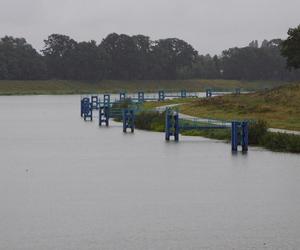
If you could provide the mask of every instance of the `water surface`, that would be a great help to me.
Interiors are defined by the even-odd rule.
[[[22,97],[0,97],[0,236],[0,249],[28,250],[53,249],[246,249],[299,249],[300,243],[300,155],[275,153],[252,147],[247,155],[240,154],[232,155],[229,144],[202,138],[182,137],[179,143],[165,143],[163,134],[139,131],[134,134],[123,134],[120,124],[115,123],[109,128],[98,128],[97,122],[82,122],[79,113],[79,96],[26,96]]]

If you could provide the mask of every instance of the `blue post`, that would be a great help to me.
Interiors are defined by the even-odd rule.
[[[135,124],[135,117],[134,110],[130,110],[130,120],[131,118],[130,122],[131,124],[130,125],[132,126],[130,126],[132,134],[133,132],[134,134]]]
[[[119,97],[120,101],[125,101],[126,97],[126,93],[124,92],[120,92],[119,96],[120,98]]]
[[[171,111],[168,107],[166,110],[166,115],[165,130],[165,140],[168,141],[170,140],[170,134],[171,130],[170,132],[171,124]]]
[[[238,95],[242,94],[241,93],[241,89],[240,88],[236,88],[235,90],[235,94]]]
[[[108,128],[109,124],[109,107],[105,106],[101,106],[103,107],[100,107],[99,112],[99,126],[103,126],[102,125],[103,122]]]
[[[158,94],[159,98],[157,99],[160,101],[164,101],[165,99],[165,93],[162,89],[162,91],[159,91]]]
[[[206,98],[212,97],[212,90],[210,89],[206,89]]]
[[[232,151],[236,152],[238,148],[238,122],[234,121],[232,122],[231,135],[231,141]]]
[[[98,97],[99,96],[91,96],[91,101],[92,109],[94,110],[98,110],[99,109],[99,105],[100,101]]]
[[[127,132],[127,128],[131,129],[131,132],[134,133],[135,126],[134,123],[135,118],[134,115],[134,110],[130,109],[131,110],[125,109],[124,108],[122,113],[123,115],[123,132],[125,133]]]
[[[138,92],[138,102],[143,103],[144,101],[144,92]]]
[[[110,107],[110,95],[109,94],[105,94],[104,97],[103,106],[106,107]]]
[[[181,98],[186,98],[187,94],[186,90],[181,90]]]
[[[242,127],[242,150],[243,152],[247,152],[248,150],[248,140],[249,142],[248,133],[249,135],[248,127],[248,122],[244,121],[244,123],[243,121],[241,125]]]
[[[179,115],[177,111],[174,115],[174,137],[175,141],[179,141]]]
[[[166,109],[166,113],[165,132],[165,137],[166,141],[169,141],[171,136],[174,136],[174,140],[177,141],[179,141],[179,117],[178,112],[172,110],[168,108]]]
[[[82,111],[85,122],[88,117],[92,122],[93,117],[92,112],[92,105],[89,98],[84,98],[82,102]]]
[[[249,134],[248,127],[248,122],[246,121],[241,122],[234,121],[232,124],[231,137],[232,151],[236,152],[238,149],[238,145],[240,145],[242,146],[242,150],[243,152],[247,152],[248,150],[248,132]]]
[[[83,116],[83,99],[81,99],[80,104],[80,112],[82,118]]]

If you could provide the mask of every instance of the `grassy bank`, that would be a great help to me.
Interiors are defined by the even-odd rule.
[[[238,95],[230,95],[199,99],[195,100],[191,100],[180,106],[180,112],[194,116],[216,119],[227,120],[243,119],[260,120],[264,120],[268,123],[270,127],[275,128],[287,129],[300,131],[300,83],[283,86],[269,90],[264,90],[253,93]]]
[[[144,105],[146,109],[169,104],[180,103],[179,111],[186,114],[198,117],[225,120],[251,120],[260,121],[250,127],[249,138],[250,145],[261,146],[269,149],[273,151],[289,152],[300,153],[300,136],[278,133],[267,132],[267,128],[269,127],[296,130],[300,131],[300,83],[295,84],[291,84],[279,87],[269,90],[261,90],[253,93],[238,95],[229,95],[210,98],[170,100],[158,103],[150,102]],[[214,139],[229,141],[231,136],[230,130],[225,130],[187,131],[181,131],[183,135],[197,136],[201,136]],[[158,131],[164,131],[164,117],[159,118],[160,123],[157,127],[158,116],[153,124],[150,116],[147,118],[143,117],[143,121],[147,121],[147,129]],[[140,128],[145,129],[143,124],[141,122]]]
[[[38,94],[40,95],[45,94],[49,95],[56,94],[84,94],[106,92],[112,93],[121,91],[134,92],[141,90],[149,92],[156,91],[163,89],[170,91],[178,91],[182,89],[185,89],[189,91],[202,91],[208,88],[212,88],[216,90],[232,90],[235,88],[241,88],[244,90],[255,90],[267,88],[272,88],[281,85],[286,84],[286,82],[274,81],[247,81],[225,80],[205,80],[194,79],[190,80],[164,80],[156,81],[152,80],[146,81],[120,81],[108,80],[95,82],[81,81],[52,80],[34,81],[24,81],[0,80],[0,95],[33,95]]]

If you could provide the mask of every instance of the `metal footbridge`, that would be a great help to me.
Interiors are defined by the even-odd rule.
[[[140,106],[146,101],[163,101],[167,98],[178,98],[197,97],[196,93],[194,92],[189,93],[183,90],[178,93],[167,93],[164,91],[159,91],[157,96],[154,97],[147,95],[143,92],[138,92],[137,94],[127,95],[123,92],[119,93],[119,98],[112,101],[110,94],[86,96],[81,98],[80,114],[83,119],[92,121],[94,112],[98,113],[99,126],[109,126],[109,122],[110,118],[114,118],[123,122],[123,132],[126,133],[129,128],[133,134],[135,127],[135,116],[144,110]],[[173,136],[175,141],[179,141],[179,135],[181,131],[196,130],[206,130],[231,129],[231,139],[232,151],[237,151],[240,144],[242,147],[242,151],[244,152],[248,151],[248,121],[225,121],[185,117],[181,118],[177,110],[173,108],[167,107],[165,109],[165,138],[168,142]]]

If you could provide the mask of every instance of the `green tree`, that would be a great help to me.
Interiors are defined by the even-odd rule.
[[[101,80],[104,76],[104,70],[103,72],[104,63],[102,54],[95,41],[91,40],[93,41],[87,42],[81,42],[75,45],[75,47],[68,56],[70,60],[70,65],[69,63],[70,71],[70,76],[72,79],[83,80]]]
[[[73,73],[72,64],[72,55],[76,47],[77,43],[76,41],[67,36],[58,34],[53,34],[48,37],[48,40],[44,40],[45,46],[42,52],[45,57],[49,73],[52,78],[64,79],[68,79],[72,78]]]
[[[43,79],[47,77],[46,70],[46,66],[44,62],[43,57],[29,44],[28,44],[24,38],[17,38],[5,36],[5,37],[0,39],[0,79],[28,80],[37,79]]]
[[[289,29],[288,34],[288,38],[282,43],[281,52],[283,56],[287,58],[287,65],[290,69],[292,68],[296,68],[294,69],[300,68],[300,24],[299,26],[295,28]]]
[[[162,39],[155,42],[152,48],[151,52],[152,64],[151,62],[152,70],[152,77],[156,79],[175,79],[179,77],[184,67],[184,72],[188,71],[192,68],[193,64],[196,60],[198,53],[191,45],[184,41],[176,38],[170,38],[168,39]]]
[[[151,60],[151,51],[153,42],[152,42],[148,36],[140,35],[134,35],[136,36],[132,36],[133,41],[135,44],[137,54],[136,55],[136,61],[137,59],[135,74],[135,78],[140,79],[148,79],[152,77],[149,73]]]
[[[118,35],[120,34],[112,33],[107,36],[102,42],[99,47],[104,57],[106,69],[105,70],[108,78],[113,79],[132,79],[136,78],[135,72],[138,66],[138,53],[136,45],[132,37],[124,34]]]

